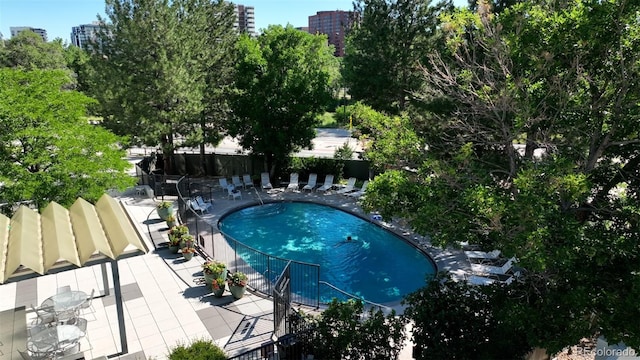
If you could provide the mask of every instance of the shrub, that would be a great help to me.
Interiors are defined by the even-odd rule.
[[[227,359],[227,357],[223,350],[210,340],[198,340],[189,345],[190,346],[179,345],[172,349],[169,355],[169,359],[174,360],[222,360]]]

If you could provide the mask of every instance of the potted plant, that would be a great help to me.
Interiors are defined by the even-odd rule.
[[[245,290],[247,284],[248,276],[242,272],[234,272],[227,280],[229,286],[229,290],[232,294],[235,299],[239,299],[243,297]]]
[[[175,226],[176,226],[176,217],[173,215],[175,214],[171,214],[167,216],[165,220],[168,227],[170,229]]]
[[[186,262],[192,259],[195,253],[195,248],[191,247],[183,247],[181,250],[181,252]]]
[[[194,240],[193,236],[187,233],[187,234],[182,235],[181,238],[180,246],[181,248],[186,247],[194,247]]]
[[[162,220],[166,220],[166,219],[169,215],[173,214],[173,207],[171,202],[163,201],[156,205],[156,210],[158,215]]]
[[[181,247],[181,243],[184,236],[188,235],[188,227],[184,225],[179,225],[171,228],[168,233],[169,241],[169,248],[173,253],[177,253]]]
[[[211,286],[213,293],[214,297],[222,297],[223,294],[225,289],[225,279],[221,277],[217,277],[219,278],[214,278],[211,282]]]
[[[220,277],[223,281],[226,280],[227,274],[226,264],[218,261],[212,260],[204,262],[202,266],[205,282],[205,283],[208,288],[211,288],[212,281]]]

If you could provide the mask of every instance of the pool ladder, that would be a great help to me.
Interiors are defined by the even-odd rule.
[[[258,192],[256,187],[254,187],[254,190],[261,205],[264,205],[263,200],[262,200],[260,195],[259,192]]]

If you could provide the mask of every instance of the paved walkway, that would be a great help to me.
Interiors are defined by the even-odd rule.
[[[126,336],[129,349],[128,354],[120,358],[145,359],[152,357],[156,359],[165,359],[171,348],[179,344],[187,344],[196,339],[212,339],[230,355],[235,355],[270,340],[273,330],[272,301],[248,292],[241,300],[234,300],[227,290],[223,298],[215,298],[196,280],[202,276],[200,266],[204,259],[197,257],[187,263],[179,256],[171,253],[161,244],[166,241],[166,225],[155,214],[155,199],[142,198],[131,194],[120,199],[150,250],[148,254],[118,261],[123,295]],[[94,289],[103,295],[101,266],[92,266],[0,286],[0,312],[24,306],[37,305],[56,292],[57,288],[65,285],[89,293]],[[109,295],[96,298],[93,302],[94,311],[83,315],[89,320],[87,339],[81,344],[88,359],[120,353],[119,333],[113,291]],[[363,214],[355,200],[340,195],[275,191],[268,194],[260,191],[260,196],[272,199],[302,199],[332,204],[346,210]],[[465,257],[458,252],[440,251],[430,247],[425,239],[403,230],[392,224],[384,224],[391,230],[401,233],[424,246],[437,263],[440,270],[465,267]],[[243,200],[231,200],[223,196],[222,192],[215,192],[215,205],[212,213],[204,216],[213,222],[227,211],[259,201],[255,190],[243,191]],[[10,352],[4,353],[0,346],[0,360],[13,359]],[[411,347],[407,346],[400,358],[411,359]],[[35,320],[35,314],[27,310],[27,324]],[[106,273],[112,286],[111,269],[107,269]]]

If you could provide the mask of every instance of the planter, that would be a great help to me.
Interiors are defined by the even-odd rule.
[[[235,299],[239,299],[243,297],[245,292],[246,286],[230,285],[229,286],[229,290]]]
[[[192,259],[194,255],[194,253],[190,252],[186,253],[183,253],[183,258],[184,256],[185,261],[188,261]]]
[[[226,268],[221,274],[219,273],[214,273],[210,274],[204,273],[204,277],[207,289],[212,289],[212,282],[214,279],[221,278],[225,281],[227,277],[226,274],[227,276]]]
[[[173,214],[173,208],[174,207],[170,206],[167,208],[157,208],[157,213],[159,217],[163,220],[167,220],[166,219],[169,215]]]
[[[212,292],[214,296],[214,297],[218,297],[218,298],[222,297],[225,290],[225,284],[223,283],[222,285],[217,288],[219,289],[213,289]]]
[[[168,247],[171,252],[172,253],[176,254],[180,248],[178,245],[169,245]]]
[[[173,221],[166,221],[167,227],[170,229],[175,226],[176,226],[176,222],[175,220]]]

